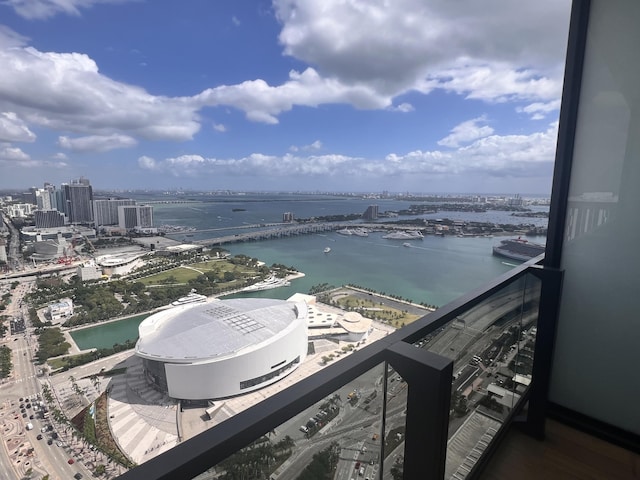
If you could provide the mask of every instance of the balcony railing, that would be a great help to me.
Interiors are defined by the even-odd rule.
[[[406,479],[472,478],[480,469],[507,425],[525,410],[524,424],[536,435],[542,432],[549,366],[561,273],[540,267],[538,258],[517,267],[486,285],[326,367],[314,374],[120,476],[121,480],[137,479],[156,480],[203,478],[296,479],[315,462],[337,472],[333,478]]]

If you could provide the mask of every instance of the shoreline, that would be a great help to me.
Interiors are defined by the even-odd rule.
[[[117,322],[128,320],[132,318],[144,315],[149,316],[158,312],[173,307],[169,304],[146,312],[141,312],[136,314],[118,317],[91,324],[85,324],[73,327],[63,327],[65,328],[62,332],[66,340],[70,345],[69,352],[54,358],[59,358],[71,355],[77,355],[90,352],[95,350],[99,347],[92,347],[88,349],[80,349],[71,334],[74,332],[91,328],[95,328]],[[305,277],[303,271],[285,276],[286,280],[289,281]],[[226,292],[223,294],[218,294],[207,297],[208,300],[214,298],[219,298],[239,292],[242,290],[235,291]]]

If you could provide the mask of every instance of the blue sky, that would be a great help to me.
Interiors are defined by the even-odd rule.
[[[171,1],[167,0],[3,0],[0,9],[0,188],[24,188],[49,182],[57,185],[85,175],[97,189],[152,189],[404,192],[550,193],[570,4],[568,0],[517,2],[510,0],[216,0]]]

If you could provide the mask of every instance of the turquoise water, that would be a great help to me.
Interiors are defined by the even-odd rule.
[[[285,299],[297,292],[307,293],[311,286],[323,283],[338,286],[349,283],[365,286],[380,292],[392,293],[414,301],[441,306],[509,270],[515,265],[492,255],[492,246],[498,242],[498,238],[471,238],[426,236],[423,240],[410,240],[411,247],[403,247],[403,241],[381,239],[383,233],[373,232],[368,237],[344,236],[330,232],[326,236],[310,235],[252,243],[234,244],[228,247],[232,254],[243,254],[260,259],[268,264],[279,263],[295,267],[307,276],[293,281],[291,286],[243,295],[270,297]],[[326,246],[332,248],[329,254],[322,253]]]
[[[81,350],[93,348],[111,348],[115,343],[122,344],[128,340],[135,341],[138,337],[138,325],[150,315],[147,313],[100,325],[94,327],[86,328],[70,332],[71,336]]]
[[[307,293],[311,286],[323,283],[338,286],[350,283],[371,288],[379,292],[398,295],[419,302],[441,306],[513,268],[514,263],[492,256],[492,246],[499,242],[501,238],[473,238],[425,236],[424,240],[410,240],[411,247],[403,246],[404,241],[382,239],[383,232],[372,232],[369,237],[343,236],[333,232],[230,245],[226,247],[233,255],[242,254],[257,258],[269,265],[276,263],[294,267],[307,276],[293,281],[291,286],[259,292],[234,295],[286,299],[296,292]],[[369,204],[378,204],[380,211],[405,209],[413,202],[313,196],[279,195],[266,195],[249,197],[233,197],[188,204],[154,204],[154,223],[189,226],[199,229],[239,226],[264,222],[280,222],[284,212],[293,212],[297,218],[336,214],[362,213]],[[74,332],[72,336],[81,349],[110,347],[127,339],[134,340],[138,337],[137,327],[145,315],[135,317]],[[482,213],[460,212],[443,212],[421,216],[421,218],[449,218],[459,220],[500,223],[526,223],[546,226],[546,219],[512,217],[508,212],[491,211]],[[228,235],[228,231],[196,233],[192,238],[174,238],[187,241],[194,239]],[[534,242],[545,243],[545,238],[531,238]],[[329,254],[322,253],[325,247],[332,248]],[[233,212],[232,208],[243,208],[243,211]]]

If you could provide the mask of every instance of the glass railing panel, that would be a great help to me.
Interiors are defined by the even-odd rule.
[[[384,458],[382,479],[402,479],[404,455],[404,444],[406,423],[407,403],[407,382],[389,365],[387,377],[387,387],[385,424],[383,452]]]
[[[531,384],[534,358],[535,345],[537,336],[539,303],[541,286],[541,280],[532,275],[528,275],[523,278],[524,283],[522,313],[519,321],[518,338],[510,347],[510,352],[502,362],[506,369],[506,374],[501,386],[512,393],[509,402],[506,398],[503,402],[508,412],[516,407]]]
[[[530,381],[540,294],[540,281],[528,273],[504,285],[501,289],[472,308],[459,314],[441,328],[415,342],[415,347],[424,348],[454,360],[446,470],[445,478],[462,479],[466,477],[524,394]]]
[[[384,390],[384,366],[381,364],[355,379],[303,411],[293,414],[291,418],[201,475],[197,479],[253,480],[276,478],[280,480],[311,478],[331,478],[338,480],[357,478],[378,478],[378,467],[381,454],[380,440],[382,425]],[[315,476],[320,472],[325,476]]]

